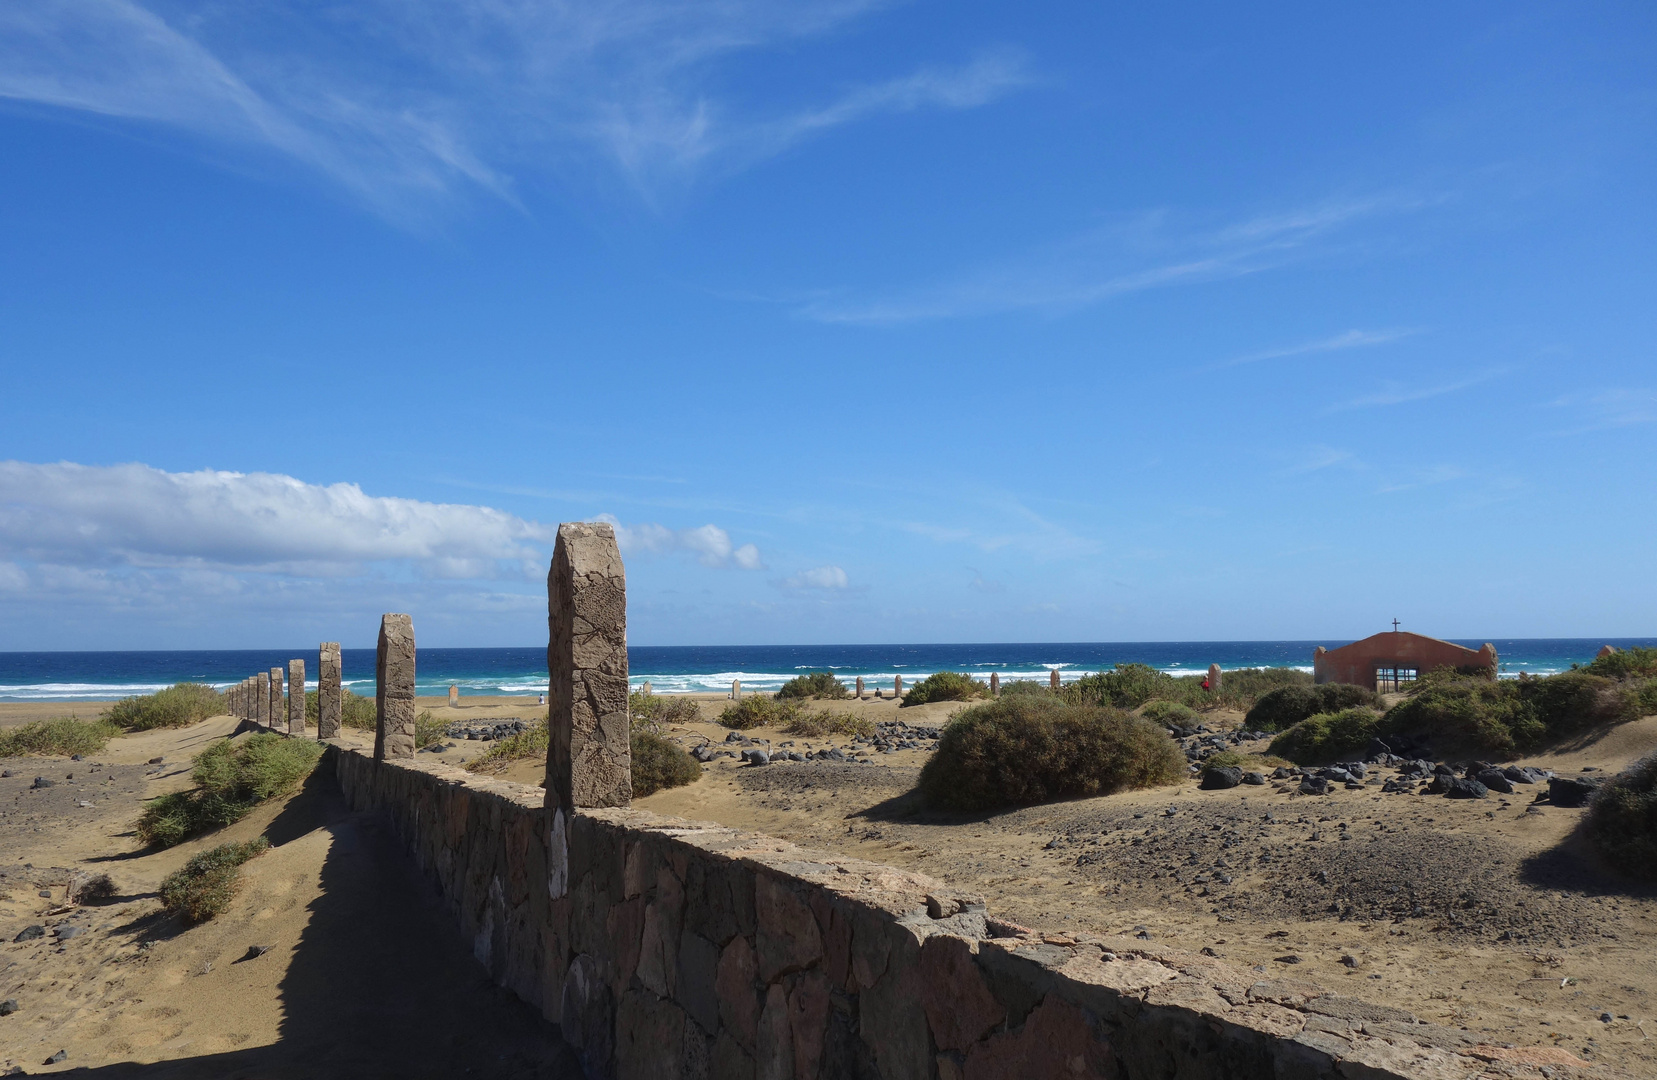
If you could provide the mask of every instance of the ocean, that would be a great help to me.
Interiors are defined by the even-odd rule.
[[[725,691],[738,678],[747,690],[773,690],[801,672],[826,669],[847,680],[863,675],[871,686],[889,687],[898,674],[909,684],[938,670],[962,671],[985,677],[996,671],[1003,679],[1046,679],[1056,669],[1065,682],[1119,663],[1140,662],[1177,675],[1205,672],[1211,662],[1225,669],[1268,666],[1311,668],[1314,641],[1236,641],[1228,642],[1168,642],[742,646],[636,646],[629,649],[630,676],[635,687],[649,681],[657,692]],[[313,687],[318,653],[313,647],[269,650],[0,653],[0,701],[60,701],[97,700],[147,693],[183,680],[226,686],[250,674],[303,657]],[[465,696],[545,693],[548,681],[544,647],[520,648],[423,648],[417,655],[417,691],[440,696],[455,684]],[[1657,638],[1495,640],[1504,675],[1553,673],[1592,659],[1602,645],[1657,647]],[[372,694],[375,655],[373,649],[344,649],[344,684],[358,694]],[[1456,642],[1477,649],[1482,640],[1460,640]],[[1331,640],[1322,643],[1332,648],[1345,642]]]

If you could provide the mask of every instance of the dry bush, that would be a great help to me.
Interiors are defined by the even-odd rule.
[[[1362,755],[1371,740],[1382,731],[1383,721],[1380,715],[1367,708],[1357,707],[1330,713],[1322,713],[1306,718],[1276,737],[1270,745],[1270,753],[1302,765],[1317,764]]]
[[[239,744],[221,740],[196,756],[192,777],[196,787],[149,800],[135,827],[141,842],[160,847],[171,847],[196,834],[238,821],[262,800],[295,792],[315,767],[323,752],[323,745],[313,740],[286,737],[273,733],[262,733],[249,736]]]
[[[224,712],[226,707],[224,695],[209,685],[198,683],[180,683],[153,694],[129,697],[116,702],[105,714],[104,718],[127,731],[136,731],[187,726]]]
[[[851,697],[850,692],[844,684],[829,671],[821,671],[798,676],[786,682],[780,687],[775,696],[779,698],[817,698],[835,700],[842,700]]]
[[[1161,726],[1111,707],[1066,703],[1054,697],[1020,694],[963,710],[944,727],[937,750],[923,768],[918,789],[930,804],[962,810],[982,810],[1101,795],[1124,790],[1175,783],[1187,775],[1185,756]]]
[[[0,757],[31,755],[71,756],[75,754],[91,754],[102,750],[113,737],[121,734],[121,729],[107,720],[82,721],[75,717],[59,717],[25,724],[0,732]]]
[[[1587,835],[1612,864],[1628,874],[1647,879],[1657,877],[1657,753],[1643,759],[1602,787],[1593,797],[1586,823]]]
[[[971,701],[988,695],[987,685],[961,673],[945,671],[933,674],[917,683],[905,693],[899,707],[912,706],[941,701]]]
[[[684,750],[669,740],[648,731],[635,731],[630,738],[632,796],[642,798],[661,790],[694,782],[702,775],[702,766]]]
[[[836,712],[825,710],[814,713],[797,715],[782,727],[781,734],[811,738],[819,738],[831,735],[873,737],[876,730],[874,722],[866,717],[861,717],[848,712]]]
[[[191,923],[203,922],[223,912],[240,889],[241,881],[240,866],[269,849],[270,844],[263,836],[248,842],[224,844],[192,857],[183,868],[164,878],[160,891],[160,899],[165,909]]]
[[[464,766],[466,770],[482,774],[498,774],[505,771],[512,762],[529,758],[545,761],[549,747],[550,731],[547,721],[540,720],[531,723],[524,731],[496,741],[490,749]]]

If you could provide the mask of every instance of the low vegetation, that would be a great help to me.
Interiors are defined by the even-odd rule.
[[[273,733],[253,734],[241,742],[219,741],[197,756],[192,773],[194,788],[157,797],[147,804],[135,827],[139,840],[149,845],[168,848],[200,833],[238,821],[265,799],[287,795],[297,790],[319,761],[324,747],[314,740],[284,737]]]
[[[342,727],[373,731],[377,726],[377,706],[374,698],[358,695],[347,689],[342,689],[341,712]],[[308,691],[306,695],[306,714],[308,723],[314,728],[318,725],[320,716],[320,703],[318,691]]]
[[[1313,675],[1309,672],[1289,667],[1237,669],[1223,672],[1220,691],[1212,696],[1222,706],[1246,712],[1262,697],[1274,690],[1287,686],[1309,686],[1313,684]],[[1201,676],[1193,676],[1198,681],[1199,689]]]
[[[545,761],[548,753],[550,737],[549,725],[544,718],[530,723],[524,731],[498,740],[483,754],[469,761],[464,767],[468,771],[483,774],[498,774],[505,771],[513,762],[529,758]],[[634,730],[638,730],[638,721],[634,719]]]
[[[193,857],[179,870],[167,876],[161,884],[160,899],[165,909],[191,923],[201,923],[225,911],[241,886],[241,865],[270,849],[270,844],[263,836],[247,842],[223,844]]]
[[[1435,737],[1476,749],[1499,753],[1521,752],[1598,727],[1635,719],[1647,709],[1643,697],[1649,686],[1633,679],[1617,680],[1579,669],[1541,678],[1531,677],[1499,681],[1440,669],[1419,679],[1407,698],[1387,712],[1387,730]]]
[[[936,806],[973,811],[1092,796],[1177,782],[1187,773],[1185,757],[1164,729],[1149,721],[1114,708],[1020,694],[964,709],[944,727],[937,750],[922,769],[918,788],[926,801]]]
[[[1148,665],[1140,663],[1116,664],[1113,669],[1084,676],[1063,687],[1060,695],[1073,703],[1111,706],[1120,709],[1134,709],[1154,700],[1192,705],[1203,704],[1200,681],[1181,680]]]
[[[1301,765],[1309,765],[1362,756],[1369,743],[1382,729],[1383,718],[1371,709],[1353,706],[1336,712],[1316,714],[1297,723],[1274,739],[1270,745],[1270,753]]]
[[[1142,716],[1165,726],[1176,726],[1186,728],[1194,727],[1199,721],[1198,713],[1188,706],[1174,701],[1157,700],[1147,703],[1140,711]]]
[[[428,709],[417,714],[415,726],[415,749],[423,749],[444,739],[448,726],[448,722],[434,716]]]
[[[747,730],[758,727],[783,726],[793,720],[802,710],[799,699],[778,699],[759,694],[750,694],[725,706],[716,721],[721,725],[738,730]]]
[[[1052,692],[1048,684],[1033,680],[1015,680],[1000,684],[999,691],[999,696],[1027,694],[1044,697],[1049,696]]]
[[[225,695],[206,684],[183,682],[152,694],[125,698],[113,704],[104,715],[105,719],[128,732],[188,726],[226,711]]]
[[[1595,794],[1586,822],[1587,835],[1609,861],[1624,872],[1642,878],[1657,878],[1657,753],[1643,759],[1605,785]]]
[[[668,739],[648,730],[635,730],[630,739],[632,793],[634,797],[646,797],[658,791],[691,783],[701,777],[703,767],[683,749]]]
[[[786,682],[777,692],[776,698],[817,698],[833,700],[842,700],[851,697],[850,692],[844,684],[829,671],[821,671],[798,676]]]
[[[1313,715],[1336,712],[1360,706],[1379,709],[1384,705],[1380,696],[1365,687],[1336,683],[1327,683],[1319,685],[1285,685],[1269,691],[1262,695],[1248,711],[1243,726],[1252,731],[1276,732],[1283,731]]]
[[[1206,774],[1210,770],[1222,768],[1236,768],[1246,772],[1251,771],[1267,772],[1293,763],[1285,759],[1269,755],[1255,754],[1246,754],[1236,751],[1220,751],[1203,760],[1201,771]]]
[[[1592,675],[1617,679],[1639,678],[1644,679],[1657,678],[1657,648],[1634,647],[1607,654],[1579,668]]]
[[[659,695],[643,690],[634,690],[629,692],[629,710],[632,723],[636,727],[642,723],[648,726],[658,727],[664,725],[700,722],[701,717],[697,702],[686,695]]]
[[[105,719],[84,721],[72,716],[37,721],[0,731],[0,757],[31,755],[71,756],[77,754],[90,754],[102,750],[112,738],[120,734],[120,728]]]
[[[908,690],[900,703],[900,707],[913,706],[942,701],[971,701],[987,696],[988,688],[986,684],[961,673],[946,671],[933,674],[920,681]]]
[[[876,730],[874,722],[870,719],[847,712],[838,712],[824,710],[813,713],[800,713],[782,725],[781,734],[810,738],[819,738],[835,735],[849,737],[873,737]]]

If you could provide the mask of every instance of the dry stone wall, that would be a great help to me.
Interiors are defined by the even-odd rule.
[[[494,981],[540,1009],[578,1050],[592,1077],[935,1080],[1062,1077],[1140,1080],[1457,1078],[1500,1074],[1468,1033],[1421,1024],[1401,1011],[1326,993],[1316,985],[1262,977],[1205,957],[1148,948],[1140,941],[1039,935],[995,920],[977,900],[917,874],[802,848],[765,836],[623,808],[576,810],[556,838],[540,789],[480,778],[433,760],[373,760],[347,747],[330,749],[340,785],[354,808],[381,812],[435,882]]]

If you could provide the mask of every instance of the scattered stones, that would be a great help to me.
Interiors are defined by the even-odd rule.
[[[164,756],[156,756],[148,760],[147,764],[155,765],[164,763]]]
[[[1489,790],[1484,784],[1477,780],[1462,778],[1449,778],[1443,784],[1443,793],[1447,798],[1456,799],[1483,799],[1488,796]]]
[[[1513,794],[1513,785],[1502,769],[1491,768],[1479,772],[1474,779],[1488,789],[1503,794]]]
[[[85,926],[70,925],[56,927],[54,934],[60,941],[67,941],[83,935],[88,932]]]
[[[20,1006],[17,998],[11,998],[0,1002],[0,1016],[5,1016],[13,1014],[20,1010]]]
[[[67,1053],[65,1049],[61,1049],[46,1059],[42,1064],[51,1065],[60,1063],[67,1059]]]
[[[1256,786],[1265,785],[1268,781],[1262,773],[1255,771],[1244,772],[1241,783]]]
[[[1549,801],[1556,806],[1574,808],[1585,806],[1599,786],[1597,781],[1584,778],[1572,778],[1550,777],[1548,781],[1549,787]]]
[[[766,751],[758,749],[751,749],[743,752],[743,760],[750,766],[762,766],[769,765],[771,760]]]
[[[1208,768],[1203,774],[1199,787],[1204,790],[1218,790],[1229,789],[1237,786],[1243,782],[1243,770],[1235,767]]]
[[[1330,790],[1330,782],[1324,777],[1305,777],[1299,786],[1299,793],[1305,795],[1327,795]]]
[[[37,776],[31,785],[32,789],[43,789],[55,786],[56,782],[48,779],[42,776]]]

